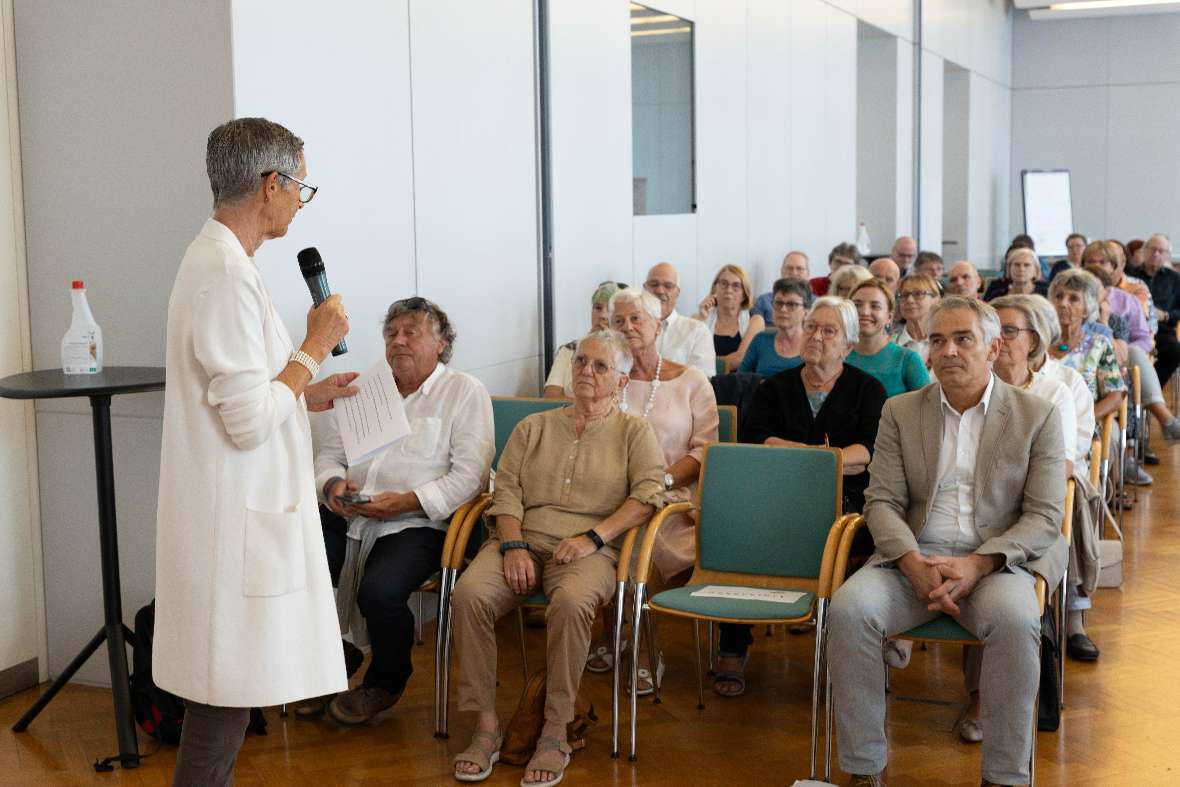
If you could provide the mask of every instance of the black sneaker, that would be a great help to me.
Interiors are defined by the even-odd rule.
[[[1144,452],[1143,464],[1151,466],[1156,466],[1160,464],[1160,459],[1153,451],[1148,450]]]

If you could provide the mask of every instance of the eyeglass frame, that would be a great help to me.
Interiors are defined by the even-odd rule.
[[[318,191],[318,187],[308,184],[289,174],[276,170],[270,170],[260,174],[260,177],[265,178],[273,174],[277,175],[295,183],[299,186],[299,190],[306,188],[311,190],[311,196],[304,200],[301,193],[296,195],[301,204],[305,205],[311,202]]]

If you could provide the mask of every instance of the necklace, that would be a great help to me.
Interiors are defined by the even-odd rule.
[[[644,407],[641,417],[646,420],[650,413],[654,405],[656,393],[661,383],[660,378],[660,373],[662,366],[662,356],[657,356],[657,362],[654,377],[651,383],[651,388],[650,393]],[[623,392],[623,396],[618,408],[624,412],[628,412],[629,408],[629,404],[627,400],[628,393],[626,387]]]

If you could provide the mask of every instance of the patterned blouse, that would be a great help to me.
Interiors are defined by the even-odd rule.
[[[1096,403],[1107,394],[1126,390],[1126,385],[1121,375],[1111,340],[1101,334],[1084,331],[1081,343],[1060,359],[1062,364],[1077,371],[1086,382]]]

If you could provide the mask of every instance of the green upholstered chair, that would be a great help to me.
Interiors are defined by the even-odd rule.
[[[528,415],[568,405],[571,401],[563,399],[524,397],[492,397],[495,440],[495,452],[491,466],[496,467],[503,449],[516,425]]]
[[[795,448],[719,443],[708,447],[701,469],[696,504],[681,503],[668,506],[653,519],[643,540],[635,575],[631,672],[631,759],[636,759],[636,694],[640,623],[644,611],[693,619],[698,667],[698,700],[704,706],[699,621],[760,624],[817,623],[812,682],[811,777],[815,778],[819,699],[823,636],[831,575],[845,519],[842,515],[842,453],[833,447]],[[695,508],[698,512],[697,557],[688,585],[664,591],[645,601],[653,548],[660,525],[670,516]],[[798,591],[802,595],[792,603],[722,598],[694,595],[708,586],[750,590],[764,589]]]
[[[724,443],[737,443],[738,419],[738,413],[736,405],[718,405],[719,425],[719,442]]]
[[[715,375],[719,376],[727,373],[726,366],[726,362],[720,358],[716,358],[715,361]]]
[[[974,645],[982,646],[982,642],[950,616],[944,614],[894,637],[919,642],[966,646]],[[836,592],[845,578],[848,557],[855,534],[864,524],[864,518],[858,515],[848,521],[843,529],[840,546],[833,570],[832,593]],[[1064,509],[1065,513],[1061,532],[1068,546],[1072,538],[1072,516],[1075,487],[1073,479],[1069,479],[1067,483]],[[1056,589],[1057,598],[1054,612],[1058,618],[1059,646],[1063,641],[1066,591],[1068,578],[1067,574]],[[1039,574],[1035,579],[1035,591],[1042,615],[1046,607],[1047,588],[1045,580]],[[1035,754],[1037,713],[1033,712],[1034,731],[1029,765],[1030,787],[1035,785]],[[827,693],[828,742],[827,755],[830,762],[831,740],[831,696],[830,687]],[[1057,675],[1059,683],[1059,697],[1063,697],[1064,670]],[[1062,648],[1062,662],[1065,653]],[[1034,706],[1039,700],[1034,698]]]

